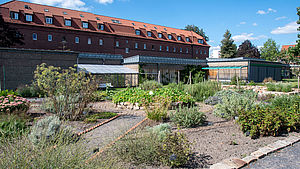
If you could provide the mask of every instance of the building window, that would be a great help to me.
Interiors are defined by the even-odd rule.
[[[103,39],[99,39],[99,45],[102,46],[103,44]]]
[[[172,39],[172,35],[168,35],[168,39],[172,40],[170,39]]]
[[[113,23],[116,23],[120,24],[120,21],[118,20],[112,20]]]
[[[116,41],[116,47],[119,47],[119,41]]]
[[[198,39],[198,43],[203,44],[204,42],[202,39]]]
[[[98,29],[100,30],[104,30],[104,25],[102,24],[98,24]]]
[[[148,37],[152,37],[152,32],[148,31],[147,34]]]
[[[178,36],[177,39],[179,41],[181,41],[181,36]]]
[[[79,37],[75,37],[75,43],[77,43],[78,45],[79,41]]]
[[[155,50],[155,46],[153,44],[152,46],[152,50]]]
[[[188,42],[190,42],[190,38],[187,37],[186,40]]]
[[[33,21],[32,15],[28,14],[25,14],[26,18],[26,21],[30,22]]]
[[[144,45],[144,49],[147,49],[147,45],[145,43]]]
[[[32,39],[35,40],[37,40],[37,34],[35,33],[32,34]]]
[[[71,26],[71,20],[65,20],[65,26]]]
[[[174,52],[176,52],[176,48],[174,46],[173,51]]]
[[[19,18],[19,13],[15,12],[10,12],[10,16],[12,20],[13,19],[18,20]]]
[[[128,42],[130,41],[126,40],[126,44],[130,43]]]
[[[202,50],[200,50],[200,54],[202,55]]]
[[[160,46],[159,50],[162,51],[162,46]]]
[[[91,38],[88,38],[88,44],[92,44],[92,42]]]
[[[129,48],[125,48],[125,53],[129,53]]]
[[[141,31],[139,30],[137,30],[135,31],[136,35],[141,35]]]
[[[196,50],[196,54],[198,54],[198,50]]]
[[[158,33],[158,37],[161,38],[162,38],[162,33]]]
[[[52,41],[52,35],[48,35],[48,41]]]
[[[167,46],[166,49],[166,51],[169,51],[169,46]]]
[[[182,48],[180,48],[180,53],[182,53]]]
[[[138,48],[138,43],[135,43],[135,48]]]
[[[189,49],[187,47],[186,49],[186,53],[189,53]]]
[[[206,50],[204,50],[204,54],[206,55]]]
[[[53,18],[51,17],[46,17],[46,23],[49,24],[53,24]]]
[[[82,27],[84,28],[88,28],[88,22],[82,22]]]

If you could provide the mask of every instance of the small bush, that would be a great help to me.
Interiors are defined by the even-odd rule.
[[[148,129],[149,131],[154,133],[158,138],[159,140],[163,140],[168,136],[166,135],[171,134],[172,130],[171,132],[171,126],[167,123],[163,123],[161,124],[160,124],[156,126],[152,127]]]
[[[282,95],[280,96],[276,96],[275,98],[271,99],[270,100],[270,104],[267,106],[270,106],[274,108],[275,107],[280,107],[282,109],[286,109],[291,107],[295,104],[299,104],[300,102],[300,95],[290,95],[292,96],[286,95]]]
[[[41,97],[45,96],[45,93],[39,89],[39,88],[33,85],[21,85],[23,86],[19,86],[16,91],[21,97],[30,97],[28,98],[37,97]]]
[[[154,90],[160,88],[162,88],[162,84],[159,83],[153,80],[149,80],[151,81],[146,81],[141,84],[140,83],[140,88],[143,90]]]
[[[22,113],[26,113],[29,108],[29,104],[30,102],[24,98],[13,95],[8,95],[6,96],[0,96],[0,113],[10,114],[13,113],[21,114]]]
[[[87,123],[92,123],[97,122],[98,119],[109,119],[116,116],[117,114],[118,113],[108,112],[103,112],[99,113],[90,115],[87,116],[84,121]]]
[[[72,141],[73,134],[70,128],[62,126],[62,123],[57,116],[49,116],[47,117],[42,119],[38,121],[37,122],[31,129],[29,136],[28,136],[32,143],[39,145],[46,143],[55,144],[58,142],[68,142]]]
[[[136,165],[160,165],[173,166],[178,167],[186,164],[189,159],[190,152],[190,144],[184,134],[178,132],[166,134],[166,137],[162,140],[155,132],[139,131],[127,136],[119,141],[112,149],[111,151],[115,152],[116,156],[123,160],[123,161],[132,163]]]
[[[253,81],[251,81],[247,84],[250,86],[256,86],[256,83]]]
[[[93,92],[91,100],[95,102],[103,101],[106,100],[107,95],[108,96],[106,92],[107,91],[97,91]]]
[[[198,101],[203,101],[209,97],[214,95],[217,92],[221,90],[221,86],[218,82],[210,81],[204,81],[206,82],[196,83],[198,84],[186,85],[185,88],[185,92],[186,92],[192,96]]]
[[[13,95],[17,95],[17,93],[12,90],[8,91],[10,90],[3,90],[1,91],[0,89],[0,98],[2,96],[6,97],[4,96]]]
[[[146,100],[144,100],[144,104],[143,105],[145,108],[146,113],[148,118],[155,121],[163,121],[167,119],[167,113],[170,106],[171,102],[169,98],[162,97],[160,96],[156,96],[158,97],[154,97],[152,101],[150,102]]]
[[[23,118],[21,118],[15,115],[0,115],[0,141],[7,140],[7,139],[16,138],[22,135],[27,132],[27,127],[26,123],[27,121]]]
[[[241,110],[248,110],[252,108],[252,107],[256,105],[257,93],[256,93],[251,90],[242,90],[238,91],[235,91],[229,92],[226,94],[222,96],[222,103],[217,104],[215,107],[215,112],[214,110],[215,115],[225,118],[230,119],[236,117]]]
[[[292,89],[291,85],[287,84],[279,84],[269,83],[265,86],[267,86],[267,90],[270,91],[285,92],[291,92],[292,90]]]
[[[170,117],[171,121],[172,121],[177,124],[184,127],[189,128],[199,126],[203,124],[206,118],[205,114],[203,112],[199,112],[198,108],[196,107],[189,108],[187,107],[182,107],[184,108],[179,107],[179,108],[175,113],[171,113]]]
[[[276,82],[275,79],[274,81],[272,77],[267,77],[269,78],[265,78],[263,81],[263,83],[272,83]]]
[[[272,83],[269,83],[265,86],[267,86],[267,90],[270,91],[276,91],[276,85]]]

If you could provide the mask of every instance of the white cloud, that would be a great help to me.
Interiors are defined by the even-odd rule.
[[[274,13],[278,11],[271,8],[269,8],[265,11],[263,10],[259,10],[255,13],[262,15],[274,12]]]
[[[256,23],[251,24],[254,26],[255,26],[259,25]]]
[[[255,40],[267,38],[267,36],[263,35],[255,36],[257,37],[253,36],[255,34],[251,33],[247,34],[248,33],[241,33],[243,34],[233,36],[232,38],[237,42],[241,42],[247,40]]]
[[[97,0],[99,3],[104,4],[109,4],[113,3],[114,0]]]
[[[246,22],[240,22],[241,26],[243,24],[246,24]]]
[[[297,32],[298,24],[295,22],[297,21],[286,24],[284,27],[278,27],[270,32],[272,33],[270,34],[288,34],[297,33],[298,31]]]
[[[288,18],[285,16],[281,16],[283,17],[278,17],[274,19],[276,20],[280,20]]]
[[[79,10],[86,10],[84,11],[88,10],[88,8],[84,6],[87,4],[81,0],[30,0],[30,2],[41,4],[47,5],[60,7],[65,8]]]

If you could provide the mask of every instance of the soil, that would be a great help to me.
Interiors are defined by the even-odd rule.
[[[300,136],[300,133],[293,132],[286,135],[281,136],[277,137],[261,137],[257,139],[251,139],[250,137],[246,137],[239,129],[239,127],[233,120],[229,121],[220,118],[213,115],[213,106],[202,104],[204,103],[199,103],[200,111],[205,112],[207,117],[207,121],[208,125],[190,129],[182,129],[192,143],[192,150],[200,157],[206,157],[201,161],[207,164],[205,165],[210,165],[221,161],[227,158],[233,157],[237,157],[242,158],[257,150],[261,147],[265,146],[278,140],[283,139],[289,135],[296,135]]]

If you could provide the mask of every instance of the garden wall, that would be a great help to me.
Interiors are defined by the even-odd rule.
[[[16,89],[20,85],[25,84],[29,84],[33,79],[33,74],[36,66],[42,63],[46,63],[49,65],[58,66],[63,68],[67,68],[75,65],[77,61],[77,57],[78,53],[74,52],[66,51],[58,51],[38,50],[22,49],[0,48],[0,77],[1,89]]]

